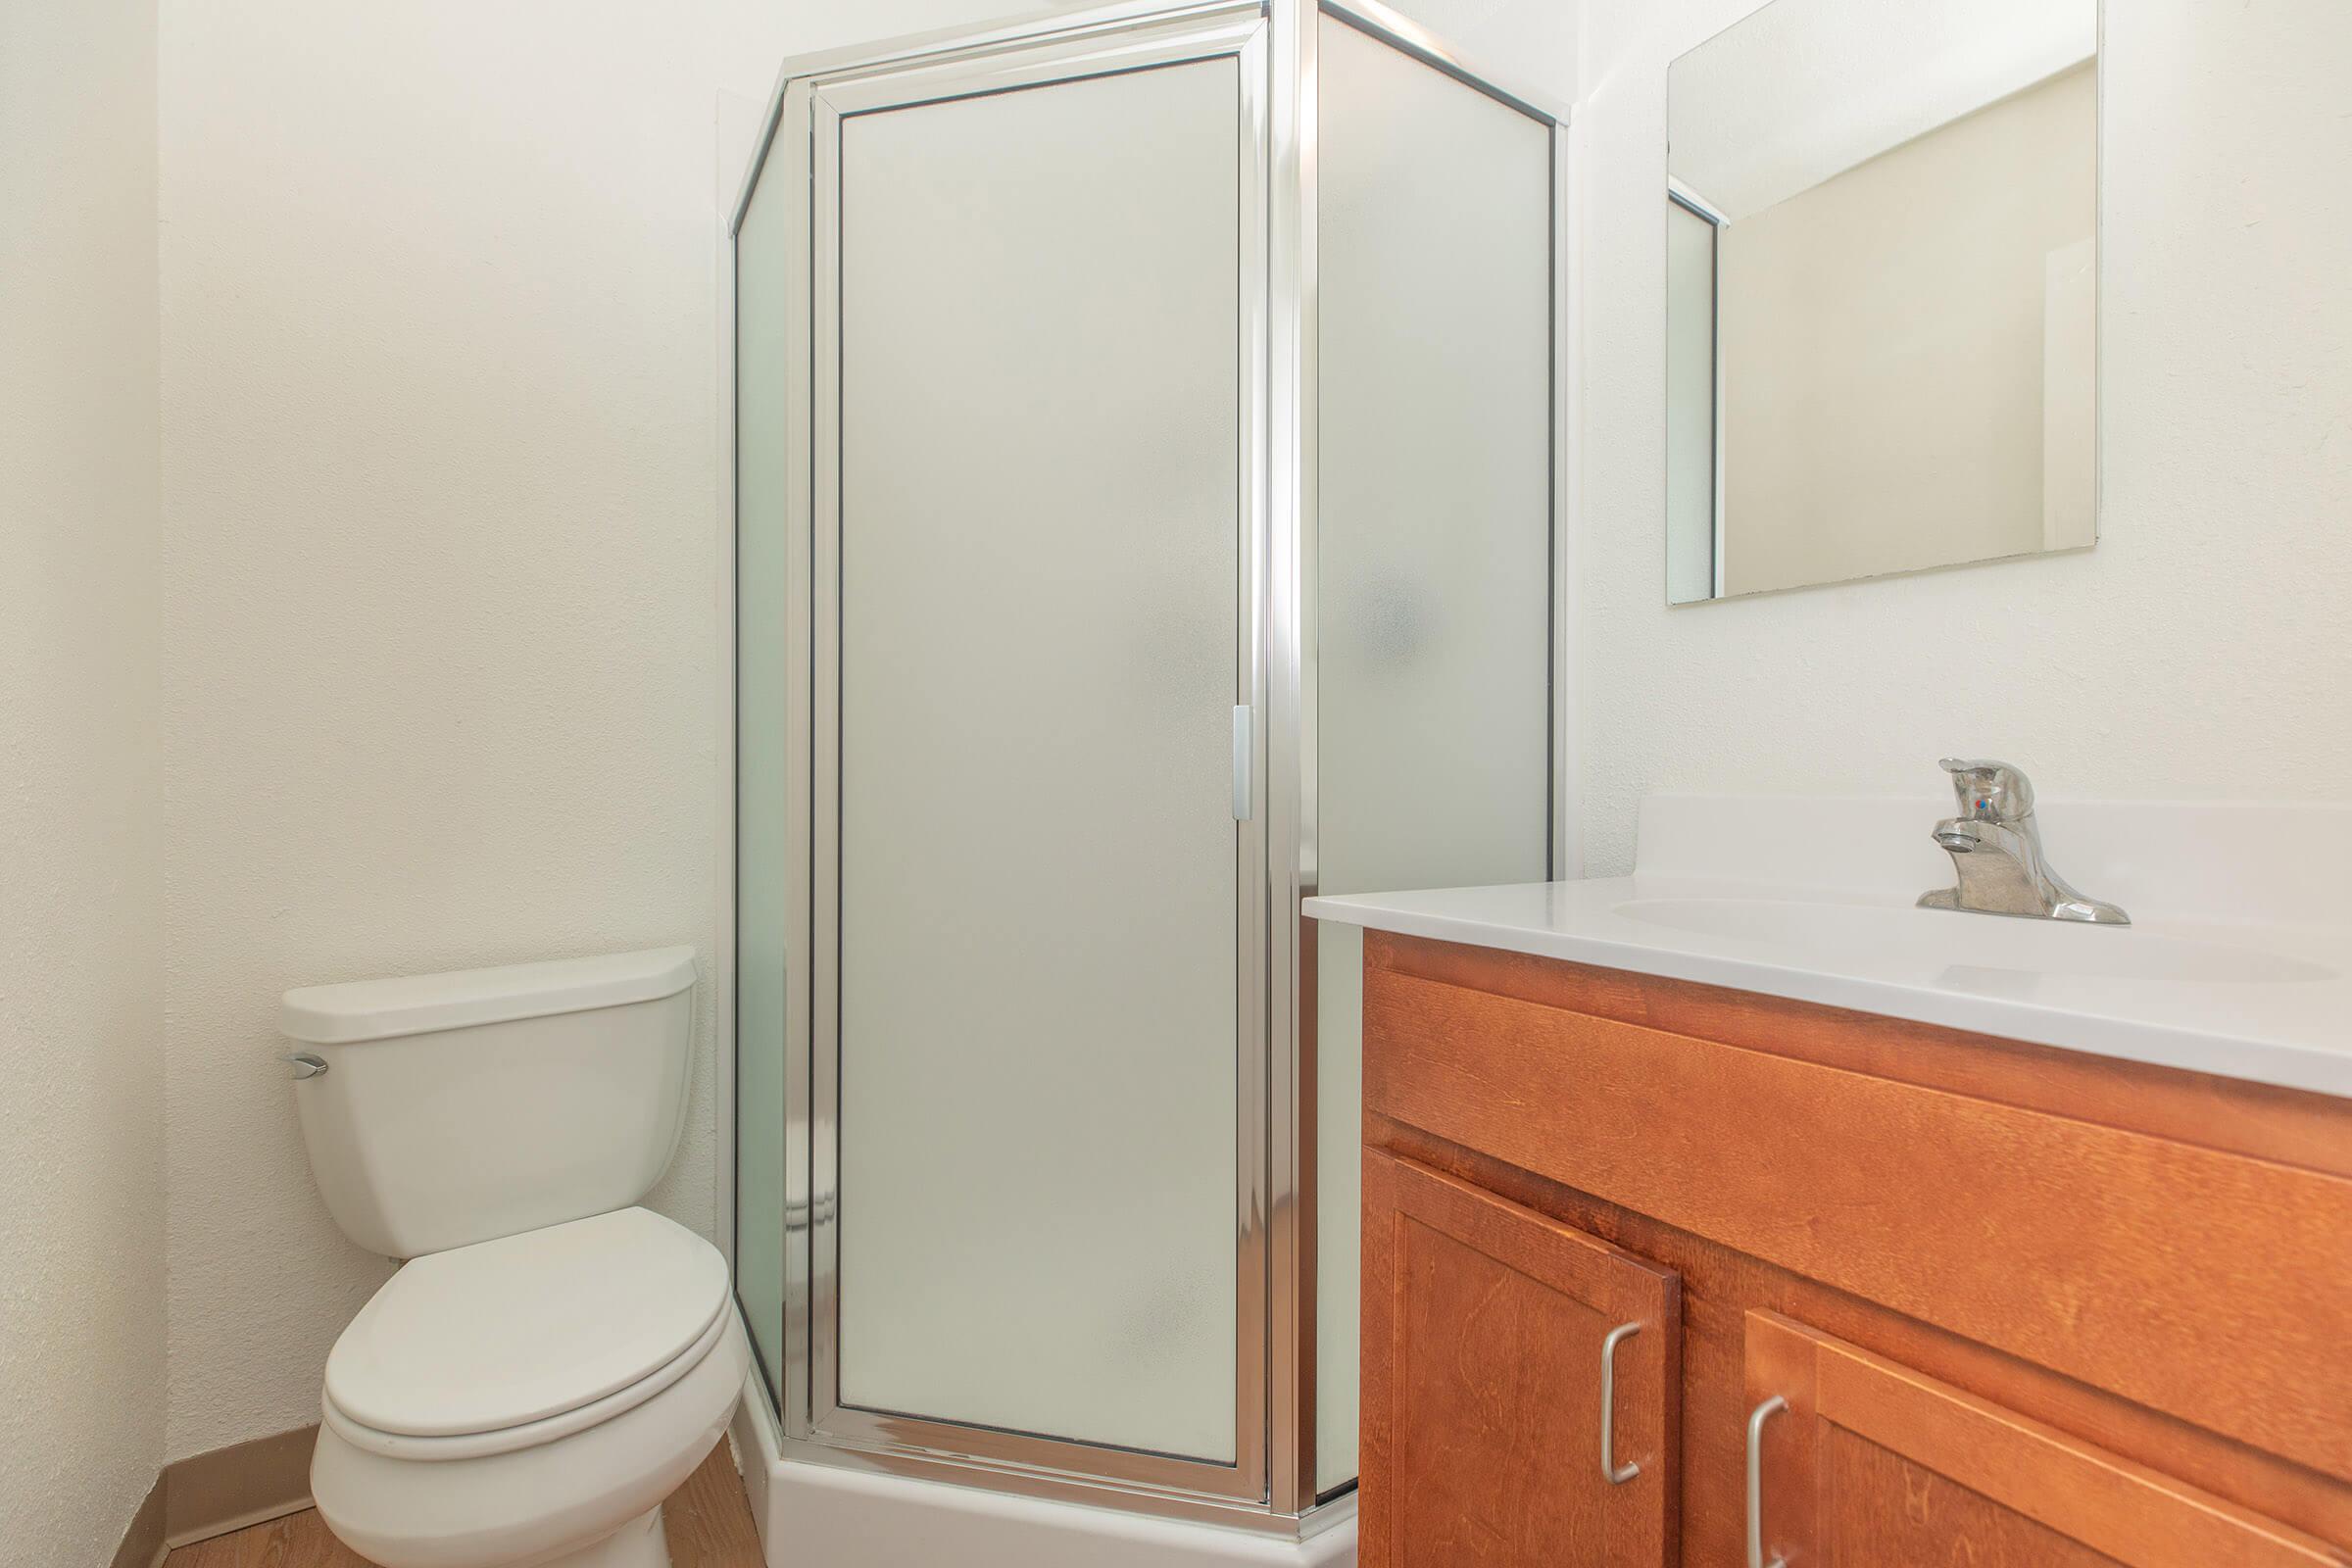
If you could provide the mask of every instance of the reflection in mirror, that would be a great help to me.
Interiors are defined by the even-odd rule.
[[[1777,0],[1676,61],[1670,72],[1667,217],[1667,576],[1669,601],[1681,603],[2090,546],[2097,530],[2096,304],[2098,0]]]

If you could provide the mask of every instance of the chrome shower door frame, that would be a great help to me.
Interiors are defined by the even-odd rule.
[[[1237,704],[1250,709],[1253,755],[1264,756],[1267,524],[1264,387],[1267,350],[1265,19],[1258,0],[1220,0],[1197,6],[1116,7],[894,48],[884,55],[803,63],[782,89],[776,122],[754,178],[782,174],[809,190],[806,257],[791,283],[796,312],[805,313],[808,360],[794,422],[808,496],[793,487],[792,553],[807,562],[808,639],[795,638],[794,693],[805,692],[810,835],[804,861],[793,868],[808,891],[788,956],[788,1183],[806,1169],[807,1196],[788,1192],[787,1295],[808,1301],[805,1332],[792,1336],[783,1415],[787,1438],[887,1460],[954,1462],[1045,1481],[1107,1484],[1218,1506],[1261,1505],[1265,1496],[1268,1107],[1265,1103],[1267,860],[1264,769],[1256,769],[1250,816],[1236,824],[1236,1267],[1233,1463],[1223,1463],[857,1406],[840,1397],[840,1325],[839,710],[840,588],[841,133],[856,116],[1226,58],[1236,63],[1237,163]]]
[[[1269,1506],[1280,1515],[1304,1516],[1352,1496],[1353,1482],[1320,1492],[1316,1462],[1318,1138],[1316,923],[1298,914],[1299,902],[1320,892],[1318,785],[1319,491],[1317,24],[1325,16],[1544,125],[1549,132],[1550,563],[1547,873],[1574,876],[1581,867],[1573,837],[1573,688],[1563,664],[1571,650],[1567,519],[1572,514],[1565,423],[1573,366],[1568,293],[1570,108],[1504,73],[1493,72],[1382,0],[1268,0],[1274,28],[1275,130],[1273,440],[1276,506],[1274,745],[1274,973],[1275,1250],[1270,1410],[1273,1429]],[[1358,1128],[1330,1130],[1353,1145]]]
[[[1316,26],[1327,14],[1552,127],[1552,434],[1551,874],[1575,874],[1568,562],[1571,486],[1565,425],[1575,345],[1567,289],[1569,110],[1486,71],[1378,0],[1124,0],[1093,9],[1047,14],[806,57],[786,63],[729,225],[737,229],[761,179],[781,177],[808,196],[790,204],[788,499],[789,820],[808,828],[792,836],[786,965],[785,1364],[777,1372],[783,1453],[796,1460],[966,1484],[1300,1538],[1352,1509],[1351,1486],[1318,1498],[1315,1472],[1315,1072],[1313,926],[1297,909],[1316,889]],[[1239,471],[1243,554],[1241,668],[1252,713],[1253,812],[1244,828],[1239,926],[1235,1464],[1224,1465],[952,1422],[858,1410],[838,1399],[839,1025],[814,997],[838,952],[815,912],[837,907],[839,687],[826,677],[838,656],[838,140],[842,118],[859,113],[1228,56],[1239,62],[1241,133]]]

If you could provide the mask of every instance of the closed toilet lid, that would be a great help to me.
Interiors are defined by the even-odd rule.
[[[726,1265],[710,1242],[642,1207],[630,1208],[413,1259],[380,1289],[342,1334],[328,1358],[324,1395],[345,1417],[380,1432],[426,1438],[490,1432],[564,1413],[642,1381],[693,1347],[729,1303]]]

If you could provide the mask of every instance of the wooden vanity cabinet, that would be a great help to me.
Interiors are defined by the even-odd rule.
[[[1676,982],[1371,932],[1366,938],[1362,1533],[1366,1568],[1747,1562],[1749,1423],[1755,1424],[1760,1562],[1797,1568],[2352,1565],[2352,1103]],[[1605,1481],[1597,1439],[1600,1340],[1636,1317],[1644,1325],[1616,1347],[1614,1442],[1642,1471],[1623,1487]]]

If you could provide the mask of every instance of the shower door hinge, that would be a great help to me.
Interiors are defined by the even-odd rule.
[[[1232,710],[1232,752],[1233,773],[1232,814],[1237,821],[1249,821],[1253,814],[1252,708],[1248,705],[1235,705]]]

